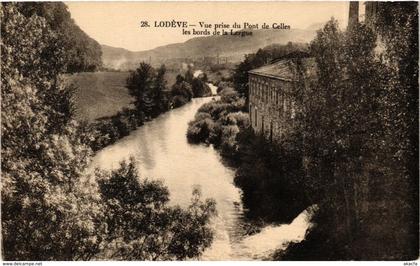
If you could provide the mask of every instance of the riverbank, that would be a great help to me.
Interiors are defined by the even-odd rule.
[[[244,216],[249,223],[256,226],[249,233],[254,234],[259,232],[267,224],[289,224],[303,211],[311,204],[302,187],[302,178],[301,154],[296,150],[285,145],[275,145],[266,141],[263,137],[255,135],[249,127],[249,117],[245,110],[245,100],[239,97],[236,93],[223,95],[220,100],[205,104],[197,110],[194,121],[190,121],[187,136],[190,143],[203,143],[212,144],[220,153],[227,164],[235,168],[234,184],[242,190],[242,200],[245,211]]]
[[[164,65],[157,70],[146,64],[140,64],[139,72],[111,72],[81,73],[67,78],[67,82],[73,86],[82,86],[77,88],[74,100],[77,116],[81,122],[87,137],[83,138],[83,142],[89,146],[95,152],[126,136],[132,131],[147,122],[170,110],[181,107],[190,101],[194,97],[203,97],[217,94],[215,87],[205,82],[206,76],[201,70],[197,70],[193,73],[190,68],[183,77],[180,73],[175,77],[170,70],[170,80],[175,81],[170,89],[165,85],[169,82]],[[135,75],[142,75],[149,76],[154,79],[154,84],[159,87],[143,88],[143,84],[136,79],[140,78]],[[98,94],[107,96],[100,96],[98,101],[92,106],[88,106],[87,102],[92,101],[91,97],[83,97],[94,91],[101,92]]]
[[[386,254],[379,248],[394,232],[390,230],[387,224],[400,224],[403,218],[382,224],[374,223],[375,217],[380,217],[384,215],[380,208],[370,210],[370,214],[364,213],[365,221],[358,221],[360,227],[354,228],[350,231],[346,230],[346,219],[354,219],[355,216],[344,211],[343,198],[341,191],[327,191],[321,184],[329,173],[312,168],[312,175],[308,175],[307,170],[304,165],[302,145],[298,138],[292,135],[277,143],[267,141],[264,137],[256,135],[246,124],[235,118],[241,109],[236,106],[241,99],[234,97],[221,97],[221,100],[203,105],[198,111],[188,130],[188,139],[193,143],[201,143],[212,144],[219,152],[227,163],[236,169],[234,180],[235,185],[242,190],[241,197],[244,209],[244,218],[258,226],[251,234],[263,232],[262,227],[269,224],[286,224],[291,222],[295,217],[309,206],[317,205],[318,209],[310,221],[314,225],[307,228],[301,241],[291,242],[286,249],[280,248],[269,258],[275,260],[330,260],[357,259],[362,260],[367,258],[376,259],[394,259],[401,256],[409,258],[415,251],[412,247],[390,251]],[[372,190],[375,195],[383,201],[382,194]],[[406,241],[411,239],[415,240],[415,235],[411,235]],[[400,234],[407,234],[410,232],[404,231]],[[393,204],[399,203],[394,199]],[[384,228],[389,230],[381,232]],[[365,236],[371,236],[368,240]]]
[[[267,227],[255,226],[245,217],[246,207],[242,205],[241,190],[234,185],[235,168],[228,166],[218,150],[211,145],[196,145],[188,142],[186,136],[188,124],[201,106],[215,102],[211,96],[202,98],[196,98],[182,107],[163,114],[133,131],[127,136],[97,152],[92,162],[91,169],[99,167],[108,171],[119,167],[119,162],[132,156],[136,161],[142,178],[161,181],[169,188],[171,205],[188,206],[189,197],[185,197],[195,188],[200,188],[203,198],[213,198],[216,203],[217,216],[212,220],[212,227],[215,233],[214,240],[210,248],[203,253],[202,260],[256,260],[267,259],[269,254],[277,248],[283,248],[282,243],[301,241],[307,228],[312,226],[307,222],[311,212],[304,212],[296,217],[290,224],[279,225],[273,224]]]

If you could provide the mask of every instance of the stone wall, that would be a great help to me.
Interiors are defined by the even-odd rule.
[[[249,79],[249,111],[251,124],[254,131],[259,134],[264,134],[268,139],[277,140],[291,130],[295,113],[295,104],[290,95],[292,89],[293,83],[290,81],[253,74],[250,74]]]

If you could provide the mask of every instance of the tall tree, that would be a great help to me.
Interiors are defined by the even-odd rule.
[[[127,79],[127,87],[130,93],[135,99],[134,103],[138,112],[141,113],[145,113],[150,114],[153,102],[149,94],[154,84],[155,78],[155,71],[149,64],[142,62],[136,70],[132,71]]]
[[[100,240],[97,236],[102,229],[98,224],[102,213],[95,192],[95,185],[90,183],[82,174],[89,160],[91,150],[81,143],[79,138],[80,134],[77,123],[71,119],[71,114],[59,103],[70,103],[71,92],[60,84],[59,74],[62,69],[62,56],[64,51],[57,47],[56,36],[50,29],[44,18],[34,15],[28,18],[22,15],[12,2],[1,6],[1,16],[2,38],[1,43],[2,119],[1,123],[2,135],[2,235],[4,258],[8,260],[71,260],[88,258],[99,249]]]

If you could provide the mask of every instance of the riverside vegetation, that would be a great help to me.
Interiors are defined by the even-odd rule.
[[[71,19],[65,5],[61,3],[2,3],[0,8],[2,37],[1,42],[1,76],[2,88],[1,92],[2,168],[1,218],[2,228],[2,255],[5,260],[78,260],[104,259],[131,260],[179,260],[198,257],[212,243],[213,233],[209,226],[209,219],[216,213],[214,200],[201,200],[199,191],[194,191],[190,206],[184,209],[168,205],[169,192],[162,183],[140,177],[134,161],[122,162],[118,169],[111,171],[97,170],[89,175],[86,170],[94,151],[87,144],[99,135],[75,120],[72,99],[73,89],[65,85],[61,78],[63,73],[92,70],[100,51],[91,52],[89,47],[72,46],[72,41],[82,44],[90,42],[82,39],[84,35]],[[152,84],[157,84],[163,69],[159,69],[155,75],[147,76]],[[144,110],[145,115],[156,115],[160,106],[150,105],[150,109]],[[139,109],[129,115],[139,116]],[[75,32],[61,30],[74,28]],[[63,48],[62,42],[69,44]],[[84,58],[81,62],[73,62]]]
[[[249,217],[264,222],[288,222],[307,206],[317,203],[319,210],[312,221],[317,225],[307,233],[304,241],[290,244],[286,251],[278,251],[273,258],[283,260],[382,260],[386,259],[413,260],[418,257],[418,111],[418,59],[417,3],[387,3],[378,10],[381,14],[374,24],[375,31],[361,23],[346,32],[341,32],[334,18],[322,28],[308,47],[308,52],[317,62],[317,72],[315,77],[298,82],[293,98],[301,108],[297,108],[295,122],[292,134],[275,143],[270,143],[262,136],[255,136],[245,123],[226,119],[247,107],[235,108],[235,103],[245,103],[245,99],[223,97],[218,101],[203,106],[190,124],[188,135],[189,141],[213,143],[229,160],[233,159],[237,169],[235,182],[243,191],[243,200]],[[246,72],[252,64],[255,55],[249,55],[237,68],[234,77],[236,84],[232,84],[243,97],[247,96]],[[377,33],[380,33],[385,48],[377,53]],[[300,87],[304,82],[310,85],[304,90]]]
[[[165,79],[166,67],[163,65],[156,69],[146,63],[140,63],[138,68],[130,73],[127,79],[127,87],[131,96],[134,98],[134,109],[125,108],[116,114],[110,117],[102,117],[89,124],[85,124],[94,137],[90,139],[86,139],[86,143],[95,151],[104,147],[127,135],[133,130],[144,123],[171,109],[180,107],[190,101],[194,97],[201,97],[210,95],[211,91],[208,85],[206,84],[207,78],[205,74],[194,77],[192,68],[189,68],[184,75],[177,75],[176,80],[170,89],[167,88],[167,83]]]

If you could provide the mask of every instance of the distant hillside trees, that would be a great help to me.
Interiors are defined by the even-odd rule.
[[[60,58],[65,65],[65,72],[69,73],[91,71],[97,70],[102,64],[102,53],[100,44],[89,36],[79,28],[71,17],[71,15],[66,5],[61,2],[37,2],[28,3],[17,3],[16,7],[21,14],[28,18],[34,15],[44,18],[51,31],[57,37],[57,45],[65,51],[65,56]]]
[[[293,43],[289,42],[289,43],[285,45],[281,45],[275,44],[268,46],[258,50],[255,54],[251,54],[245,55],[245,59],[237,65],[234,71],[233,78],[234,87],[238,92],[248,98],[248,71],[262,66],[266,64],[275,59],[279,59],[293,52],[298,51],[307,51],[307,45],[298,43]]]

